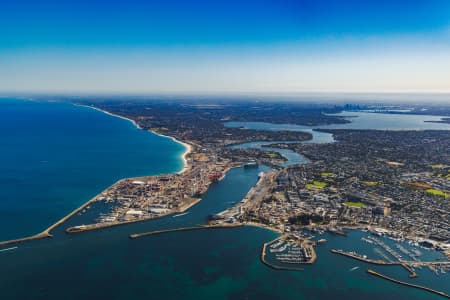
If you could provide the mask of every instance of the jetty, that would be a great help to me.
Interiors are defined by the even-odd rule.
[[[372,264],[381,265],[400,265],[400,262],[387,262],[382,260],[378,260],[370,259],[366,257],[360,255],[354,252],[348,252],[341,250],[331,249],[330,251],[333,253],[348,257],[361,261]]]
[[[439,291],[426,287],[406,282],[400,281],[382,274],[368,268],[367,273],[384,279],[398,284],[422,290],[441,296],[445,298],[450,299],[449,295],[441,291]]]

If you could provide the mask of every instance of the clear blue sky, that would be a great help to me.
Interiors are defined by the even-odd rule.
[[[406,92],[450,92],[450,1],[444,0],[373,0],[321,0],[287,1],[280,0],[176,1],[132,1],[65,0],[47,1],[0,0],[0,91],[107,92],[140,93],[227,92],[255,92],[268,93],[309,91]]]

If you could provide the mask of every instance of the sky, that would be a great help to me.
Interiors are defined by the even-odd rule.
[[[133,94],[158,93],[258,93],[276,94],[306,92],[339,92],[450,93],[450,1],[444,0],[219,0],[196,1],[182,0],[149,0],[145,1],[91,0],[58,1],[42,0],[0,0],[0,92],[75,93],[110,93]]]

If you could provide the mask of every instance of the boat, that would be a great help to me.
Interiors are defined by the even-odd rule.
[[[332,227],[328,228],[328,232],[329,232],[333,234],[344,236],[345,236],[349,235],[343,230],[339,228],[330,228]]]
[[[186,213],[182,213],[174,215],[173,217],[179,217],[187,214],[190,212],[184,212]]]

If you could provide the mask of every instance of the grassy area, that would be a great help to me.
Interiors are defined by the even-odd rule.
[[[278,154],[273,152],[269,152],[268,154],[267,152],[267,156],[270,158],[277,158],[278,156]]]
[[[309,190],[314,190],[319,189],[317,187],[312,184],[307,184],[306,183],[305,188]]]
[[[305,187],[308,189],[313,190],[321,189],[326,187],[327,185],[327,183],[319,181],[313,181],[313,183],[308,184],[307,183]]]
[[[321,177],[328,177],[336,175],[335,174],[331,172],[322,172],[321,175]]]
[[[346,205],[352,207],[361,208],[365,208],[366,206],[366,205],[360,202],[345,202]]]
[[[426,192],[431,195],[436,196],[442,197],[446,199],[450,197],[450,195],[442,191],[435,189],[427,189]]]
[[[318,186],[316,187],[323,188],[327,186],[328,185],[324,182],[318,181],[313,181],[313,185]]]
[[[447,165],[441,164],[433,164],[431,165],[432,169],[443,169],[448,167]]]
[[[372,187],[378,186],[379,184],[379,182],[373,181],[363,181],[361,182],[367,186]]]

